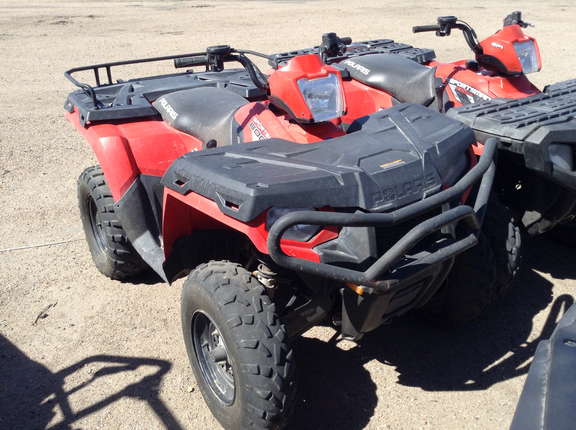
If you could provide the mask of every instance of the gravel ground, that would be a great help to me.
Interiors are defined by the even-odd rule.
[[[412,25],[433,24],[439,15],[455,15],[473,25],[481,39],[498,29],[504,16],[518,8],[536,27],[526,31],[538,39],[545,68],[532,79],[538,87],[574,77],[575,4],[565,1],[488,1],[477,7],[466,1],[443,2],[391,1],[230,1],[60,2],[3,0],[0,4],[0,346],[0,429],[68,428],[73,429],[219,429],[203,401],[189,367],[180,332],[179,301],[182,280],[168,287],[150,272],[129,282],[110,281],[95,269],[84,240],[76,202],[76,179],[84,168],[97,163],[90,149],[64,118],[63,101],[74,88],[62,75],[65,70],[86,64],[199,51],[210,45],[223,44],[270,53],[318,45],[322,33],[330,31],[359,40],[387,38],[421,47],[434,48],[439,59],[447,61],[471,57],[461,35],[440,39],[430,34],[411,34]],[[359,344],[337,340],[331,327],[316,327],[296,342],[300,397],[291,429],[504,429],[509,427],[537,342],[549,336],[558,318],[576,295],[575,252],[544,237],[525,238],[525,262],[514,290],[480,320],[459,331],[440,332],[421,325],[407,316],[366,335]],[[15,248],[61,241],[66,243],[22,249]],[[138,65],[133,74],[149,72]]]

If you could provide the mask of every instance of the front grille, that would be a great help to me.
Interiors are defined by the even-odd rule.
[[[388,227],[376,227],[375,231],[378,256],[382,255],[386,252],[405,235],[413,228],[419,224],[442,213],[442,208],[434,208],[434,209],[400,224]],[[440,232],[435,232],[437,233],[427,237],[424,241],[432,240],[435,241]]]

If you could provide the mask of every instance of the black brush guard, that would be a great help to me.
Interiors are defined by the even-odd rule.
[[[400,279],[385,279],[386,272],[406,253],[427,236],[451,224],[463,221],[470,231],[463,238],[448,241],[437,249],[411,264],[411,272],[416,273],[424,267],[430,267],[456,255],[475,245],[482,223],[495,173],[494,155],[497,144],[496,139],[489,139],[477,164],[459,181],[452,187],[418,202],[388,213],[347,213],[304,211],[292,212],[282,217],[274,223],[269,232],[267,243],[269,253],[273,260],[282,267],[319,276],[337,281],[368,287],[382,291],[388,291],[398,283]],[[281,248],[280,243],[282,236],[290,227],[300,224],[345,227],[364,227],[391,226],[415,217],[460,197],[482,177],[474,208],[464,205],[457,206],[423,222],[412,229],[364,272],[288,256]]]

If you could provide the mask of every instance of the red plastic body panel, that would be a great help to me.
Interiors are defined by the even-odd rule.
[[[519,99],[537,94],[541,91],[531,83],[525,75],[515,76],[507,76],[497,75],[487,71],[482,70],[476,71],[470,69],[465,66],[466,60],[453,63],[449,63],[437,65],[436,76],[444,79],[446,84],[449,97],[455,106],[461,106],[463,101],[467,100],[471,103],[475,101],[487,100],[494,98],[502,98]]]
[[[495,98],[523,98],[537,94],[541,91],[531,83],[525,75],[515,76],[501,76],[485,70],[474,71],[466,67],[466,61],[458,61],[458,62],[442,64],[437,62],[431,62],[425,65],[432,67],[437,67],[436,76],[443,78],[447,86],[447,95],[456,107],[465,104]],[[348,103],[348,113],[340,119],[345,123],[350,123],[358,118],[392,106],[392,96],[384,91],[373,88],[354,80],[344,81],[344,89]]]
[[[174,242],[181,236],[189,234],[192,230],[233,229],[246,235],[258,250],[264,254],[268,254],[266,224],[267,210],[250,222],[245,223],[230,217],[222,213],[215,202],[195,193],[189,193],[184,196],[172,190],[165,188],[164,194],[163,217],[164,221],[163,228],[164,254],[167,259],[172,251]],[[337,228],[325,228],[308,242],[302,242],[282,240],[281,245],[284,252],[291,256],[298,257],[313,261],[319,262],[319,255],[312,249],[317,245],[337,237]]]
[[[286,117],[285,124],[292,137],[292,140],[298,143],[305,144],[345,135],[345,132],[337,125],[330,121],[322,123],[309,125],[290,123]]]
[[[289,140],[293,140],[292,135],[288,132],[287,127],[283,122],[283,118],[275,115],[262,103],[251,103],[239,108],[234,117],[243,130],[244,141],[249,142],[268,139],[272,137]]]
[[[201,142],[193,137],[177,131],[162,121],[152,118],[148,118],[136,121],[113,124],[99,124],[89,125],[85,128],[79,123],[78,112],[66,114],[67,119],[71,122],[91,146],[106,177],[115,201],[121,198],[140,173],[155,176],[162,176],[170,164],[178,157],[195,149],[201,148]]]
[[[373,88],[354,80],[343,81],[348,109],[346,115],[341,117],[342,122],[349,124],[358,118],[393,106],[392,101],[392,96],[384,91]]]
[[[315,124],[300,124],[294,123],[289,116],[279,113],[277,115],[267,108],[266,104],[257,102],[242,106],[235,115],[235,119],[239,123],[243,130],[244,141],[247,142],[272,138],[279,138],[289,140],[298,143],[305,144],[345,135],[345,133],[338,125],[341,121],[336,121],[338,124],[329,121]]]

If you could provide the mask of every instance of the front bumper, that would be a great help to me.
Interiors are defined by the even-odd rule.
[[[422,200],[389,213],[348,213],[303,211],[289,213],[275,222],[269,233],[267,243],[270,256],[278,265],[296,271],[303,272],[341,282],[348,283],[383,291],[389,291],[405,279],[413,277],[475,245],[481,226],[495,172],[495,164],[493,159],[497,143],[496,139],[489,139],[485,144],[483,153],[478,163],[459,181],[452,187]],[[394,226],[442,206],[459,198],[476,183],[481,180],[480,187],[474,208],[466,205],[457,206],[422,222],[413,228],[363,272],[358,270],[288,256],[281,248],[280,243],[283,233],[292,226],[300,224],[343,227],[377,227]],[[421,241],[430,234],[463,221],[467,231],[458,239],[445,239],[405,260],[400,268],[394,264],[405,256]],[[393,274],[389,272],[394,265]]]

